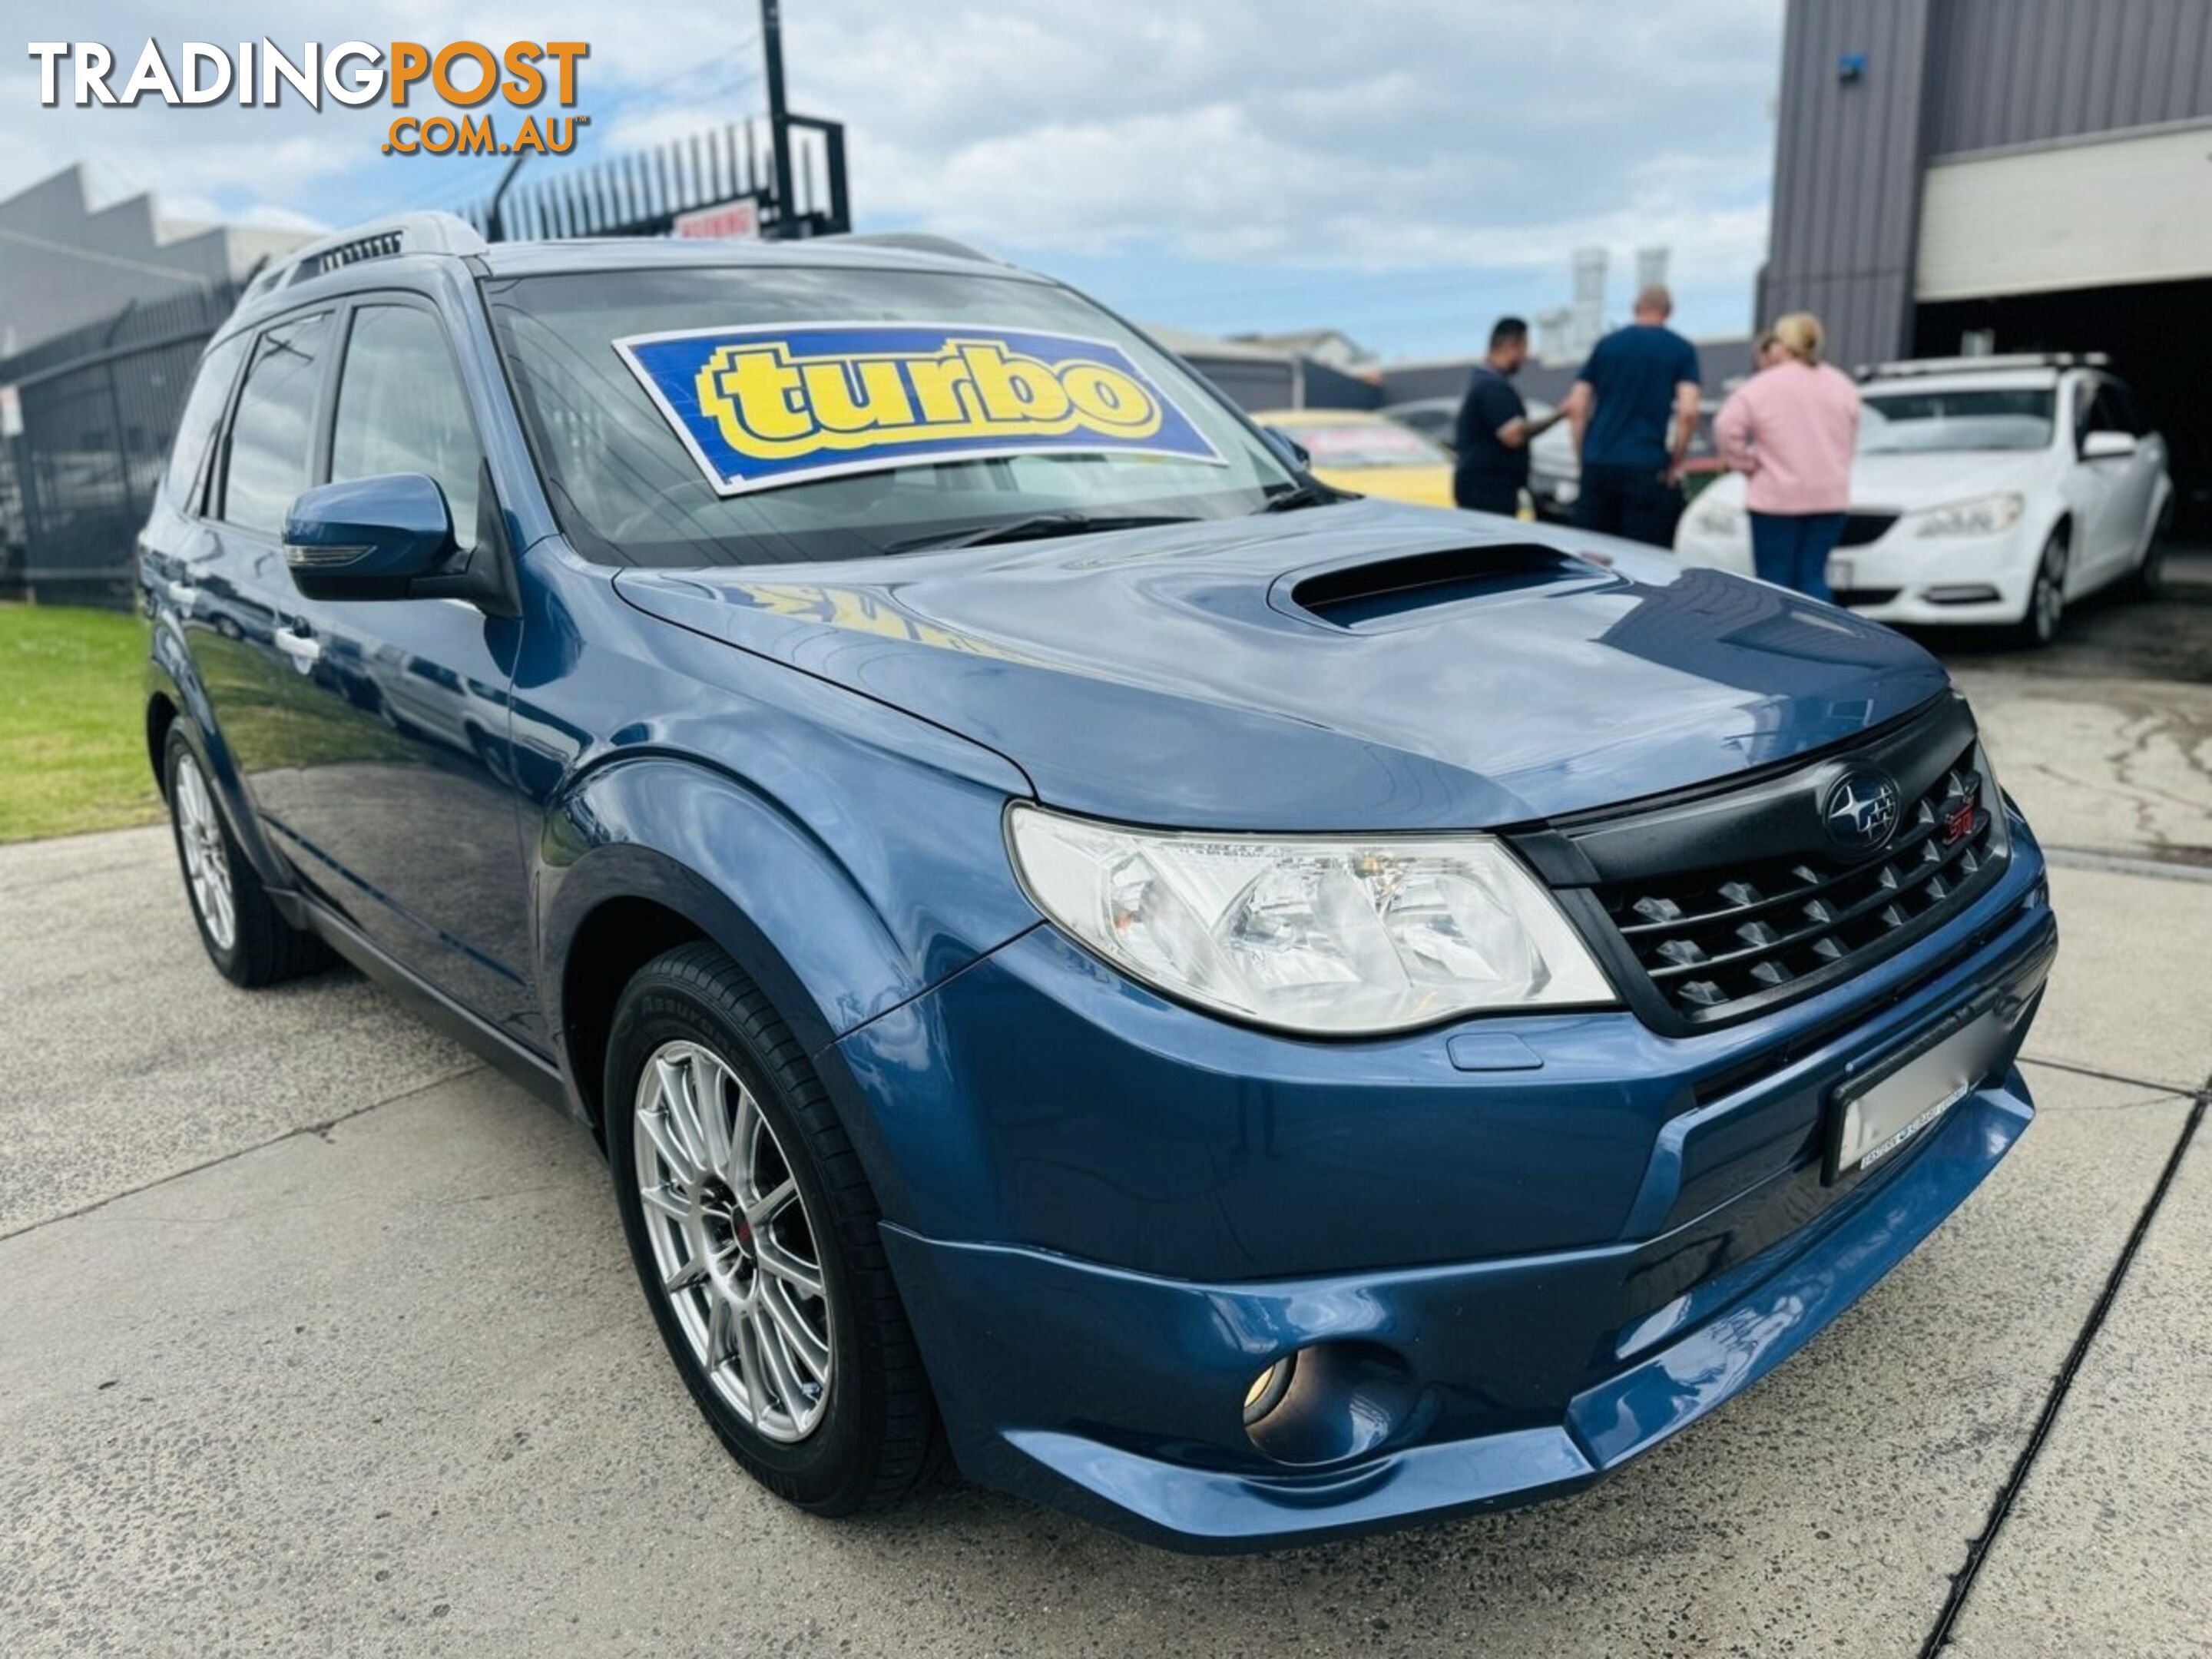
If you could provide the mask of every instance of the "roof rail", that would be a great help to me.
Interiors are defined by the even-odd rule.
[[[1892,361],[1869,365],[1859,365],[1854,371],[1856,379],[1863,380],[2008,371],[2033,368],[2103,368],[2109,366],[2109,356],[2101,352],[2027,352]]]
[[[871,233],[848,233],[817,240],[833,240],[849,246],[878,246],[985,262],[996,264],[1005,262],[960,240],[932,233],[911,231],[889,231]]]
[[[296,249],[254,279],[245,297],[250,299],[296,282],[304,281],[364,260],[416,253],[477,254],[485,252],[488,245],[474,227],[455,215],[439,210],[404,214],[336,233]]]

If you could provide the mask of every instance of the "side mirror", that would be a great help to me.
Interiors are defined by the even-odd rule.
[[[2138,441],[2134,434],[2118,430],[2101,429],[2090,432],[2083,437],[2080,452],[2082,459],[2089,460],[2123,457],[2133,454],[2138,447]]]
[[[296,587],[308,599],[326,600],[409,598],[416,580],[438,574],[457,547],[448,506],[439,484],[422,474],[397,474],[333,483],[308,489],[293,501],[283,528],[284,556]]]
[[[1261,433],[1282,458],[1302,471],[1311,470],[1311,456],[1306,447],[1280,428],[1271,425],[1261,427]]]

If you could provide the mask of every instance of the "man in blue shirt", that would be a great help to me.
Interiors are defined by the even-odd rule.
[[[1700,374],[1697,353],[1688,340],[1665,325],[1672,307],[1668,290],[1655,284],[1638,295],[1632,324],[1604,337],[1592,351],[1564,404],[1580,453],[1580,488],[1575,520],[1582,527],[1662,546],[1669,545],[1680,506],[1680,471],[1698,417]]]
[[[1507,315],[1493,325],[1486,361],[1474,370],[1456,421],[1454,498],[1461,507],[1515,517],[1518,512],[1521,494],[1529,474],[1529,442],[1562,417],[1558,412],[1534,422],[1529,420],[1524,403],[1510,381],[1528,357],[1528,328],[1522,319]]]

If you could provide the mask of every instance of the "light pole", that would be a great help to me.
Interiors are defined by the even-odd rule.
[[[772,146],[776,210],[774,234],[780,240],[796,234],[798,218],[792,175],[790,137],[781,40],[780,0],[761,0],[762,30]]]

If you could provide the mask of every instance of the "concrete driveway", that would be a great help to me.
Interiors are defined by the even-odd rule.
[[[1589,1493],[1557,1504],[1365,1542],[1227,1561],[1170,1557],[994,1495],[949,1486],[884,1518],[826,1525],[769,1500],[724,1458],[666,1364],[623,1251],[604,1167],[588,1139],[341,972],[270,995],[231,991],[201,960],[163,831],[134,831],[0,851],[0,1652],[556,1652],[1752,1654],[2185,1655],[2212,1644],[2212,1135],[2191,1140],[2212,1061],[2212,689],[2038,675],[1987,659],[1968,669],[2001,772],[2067,860],[2052,879],[2066,946],[2029,1054],[2041,1118],[1983,1192],[1861,1305],[1763,1386]]]

